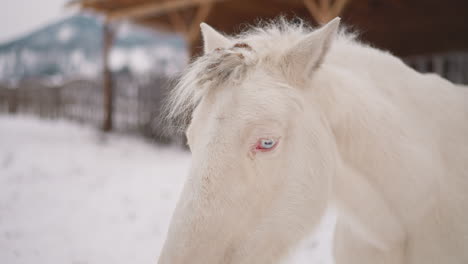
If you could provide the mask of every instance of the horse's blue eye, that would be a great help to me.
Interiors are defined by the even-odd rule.
[[[262,139],[260,142],[260,147],[264,149],[269,149],[275,146],[276,141],[273,139]]]

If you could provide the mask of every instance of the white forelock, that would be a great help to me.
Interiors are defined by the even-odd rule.
[[[184,129],[184,125],[189,121],[191,112],[207,91],[229,84],[239,84],[249,72],[262,67],[272,71],[280,67],[279,63],[287,63],[282,56],[295,44],[299,42],[316,29],[301,20],[289,21],[281,18],[273,21],[262,22],[249,28],[236,36],[228,37],[232,44],[230,48],[218,48],[204,54],[193,61],[184,72],[175,88],[171,92],[166,107],[165,117],[178,128]],[[335,37],[334,45],[356,45],[355,34],[343,30]]]

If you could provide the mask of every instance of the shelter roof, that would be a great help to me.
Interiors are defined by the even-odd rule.
[[[305,0],[74,0],[69,5],[76,5],[81,9],[95,12],[105,15],[110,21],[117,20],[129,20],[137,24],[160,30],[182,33],[191,44],[196,47],[200,46],[199,39],[199,22],[205,22],[226,33],[231,34],[241,31],[244,25],[254,23],[260,19],[272,19],[282,14],[288,17],[297,16],[315,22],[330,19],[326,16],[341,15],[344,23],[361,32],[362,38],[376,46],[389,50],[398,55],[403,56],[451,51],[456,50],[468,50],[468,25],[466,18],[468,14],[468,1],[464,0]]]

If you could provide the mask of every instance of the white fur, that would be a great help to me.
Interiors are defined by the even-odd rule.
[[[358,43],[349,35],[337,32],[337,19],[314,32],[307,26],[281,21],[253,29],[236,37],[224,37],[205,24],[203,31],[206,54],[193,62],[174,91],[168,116],[173,119],[190,112],[182,120],[192,119],[186,135],[193,155],[192,167],[172,221],[159,264],[212,264],[219,263],[242,264],[279,263],[317,226],[328,204],[337,205],[338,217],[334,241],[334,256],[336,263],[455,264],[468,263],[468,91],[434,75],[417,73],[390,54]],[[275,151],[262,153],[251,149],[259,138],[274,138],[281,138]]]

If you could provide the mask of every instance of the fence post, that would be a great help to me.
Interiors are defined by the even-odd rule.
[[[53,110],[51,114],[54,118],[58,118],[62,116],[62,103],[61,105],[62,100],[61,95],[62,97],[62,87],[64,86],[55,86],[53,90],[54,91],[52,99],[53,101]]]
[[[113,95],[112,78],[112,74],[109,65],[109,58],[110,52],[114,38],[114,32],[110,23],[106,18],[103,27],[103,48],[102,52],[103,78],[103,93],[104,115],[104,119],[102,129],[107,132],[112,130],[113,122]]]
[[[18,100],[18,90],[17,88],[15,89],[10,89],[6,90],[8,91],[8,111],[10,114],[14,114],[17,112]]]

